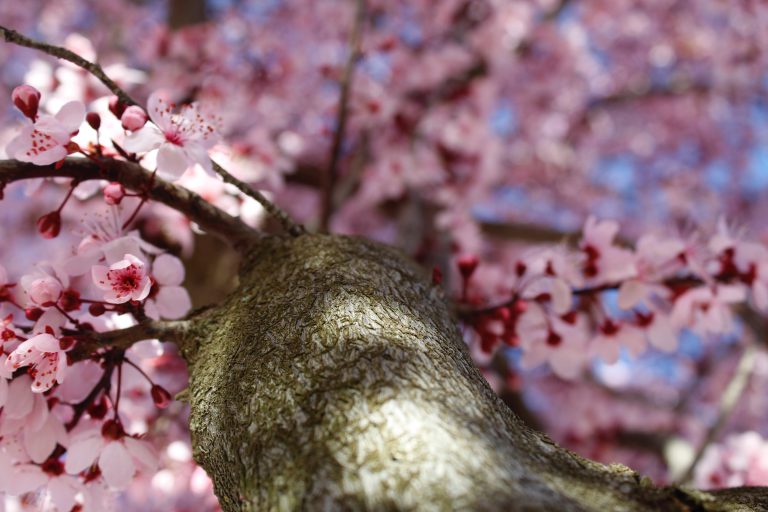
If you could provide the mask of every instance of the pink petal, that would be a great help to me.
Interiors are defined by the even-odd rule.
[[[161,317],[168,319],[177,319],[182,317],[188,313],[191,308],[191,301],[188,293],[185,288],[176,286],[166,286],[160,288],[155,299],[156,306]]]
[[[76,504],[75,497],[79,491],[77,481],[73,478],[67,475],[60,475],[50,479],[47,488],[53,502],[59,511],[70,511]]]
[[[117,489],[125,489],[130,483],[136,470],[132,458],[121,441],[112,441],[102,450],[98,464],[106,483],[111,487]]]
[[[572,291],[569,285],[563,279],[553,279],[551,285],[551,289],[553,310],[556,314],[561,315],[566,313],[571,309],[572,303]]]
[[[42,352],[58,352],[61,350],[59,342],[55,337],[49,334],[45,333],[44,334],[40,334],[29,339],[28,341],[33,343],[36,349]]]
[[[150,446],[148,442],[129,437],[125,437],[123,441],[128,452],[150,471],[154,471],[158,465],[158,458]]]
[[[99,265],[95,265],[91,270],[92,278],[95,284],[99,289],[106,290],[111,290],[112,287],[107,276],[109,269],[108,267]]]
[[[104,441],[99,431],[92,434],[92,435],[73,441],[68,448],[65,463],[65,469],[68,474],[77,474],[91,466],[99,455],[104,445]]]
[[[23,126],[17,135],[6,145],[6,152],[9,157],[17,160],[26,161],[26,153],[31,147],[31,139],[34,128],[33,124],[28,124]]]
[[[18,419],[25,417],[32,411],[34,403],[34,396],[30,390],[32,382],[28,375],[23,375],[14,379],[9,386],[9,396],[14,397],[6,405],[3,411],[9,418]]]
[[[160,146],[165,140],[164,136],[156,126],[147,123],[144,127],[137,131],[132,133],[125,138],[123,148],[130,153],[142,153],[150,151]]]
[[[644,299],[647,293],[647,287],[641,282],[637,280],[628,280],[622,284],[619,290],[618,301],[619,307],[625,310],[635,307],[640,301]]]
[[[648,338],[651,344],[658,349],[665,352],[673,352],[677,347],[678,343],[678,339],[674,330],[671,324],[667,318],[661,316],[657,313],[653,321],[648,330]]]
[[[190,165],[185,153],[180,147],[170,143],[163,143],[159,150],[157,158],[157,165],[158,175],[166,179],[175,180],[182,176]]]
[[[19,495],[34,491],[47,482],[48,478],[38,466],[27,464],[15,466],[13,469],[10,481],[6,483],[6,487],[8,494],[15,495]]]
[[[61,422],[54,415],[49,415],[47,420],[39,430],[33,431],[27,428],[23,432],[23,444],[31,460],[36,463],[41,463],[45,461],[55,448],[58,441],[61,437],[63,429]]]
[[[5,378],[1,377],[0,378],[0,408],[1,406],[2,408],[6,401],[8,394],[8,382]]]
[[[63,105],[59,111],[55,116],[57,120],[59,120],[68,132],[73,132],[78,130],[85,117],[85,105],[79,101],[72,101]]]
[[[150,151],[157,148],[165,141],[165,137],[157,126],[147,123],[144,127],[126,136],[123,146],[129,153],[141,153]]]
[[[172,128],[171,115],[168,109],[170,105],[165,99],[163,93],[159,91],[154,91],[149,97],[147,103],[147,111],[150,118],[161,130],[167,130]]]
[[[154,260],[152,271],[153,276],[158,283],[163,286],[177,286],[181,284],[184,278],[185,270],[183,265],[180,259],[168,254],[162,254]]]

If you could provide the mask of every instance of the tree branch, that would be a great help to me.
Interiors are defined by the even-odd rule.
[[[26,179],[52,177],[68,177],[83,181],[94,179],[102,179],[121,183],[125,187],[137,193],[146,193],[148,198],[164,204],[184,214],[190,219],[212,234],[230,243],[238,249],[244,249],[259,239],[259,233],[246,225],[240,220],[226,213],[214,206],[192,191],[165,181],[153,175],[137,164],[120,160],[106,159],[100,161],[72,158],[66,158],[58,168],[52,165],[46,166],[39,166],[14,160],[0,160],[0,183],[6,184],[12,182]]]
[[[753,370],[757,353],[757,349],[754,343],[750,340],[743,353],[732,377],[722,394],[715,422],[709,427],[703,440],[688,467],[678,480],[678,484],[688,483],[692,479],[694,470],[709,446],[716,441],[727,422],[739,399],[746,388]]]
[[[100,81],[125,104],[143,107],[115,82],[108,77],[100,66],[85,59],[65,48],[49,44],[29,38],[13,30],[0,25],[0,31],[8,42],[21,46],[39,50],[47,54],[70,62],[89,72]],[[259,202],[269,215],[274,216],[292,236],[297,236],[305,232],[304,228],[292,220],[287,213],[270,201],[262,194],[229,173],[218,164],[212,160],[214,170],[221,176],[224,181],[235,186],[242,192]]]
[[[84,360],[92,356],[97,350],[106,348],[126,350],[139,341],[151,339],[159,339],[178,343],[182,343],[190,324],[190,320],[179,320],[177,321],[147,321],[127,328],[104,332],[86,334],[69,354],[72,362]]]
[[[320,225],[320,231],[328,232],[329,223],[334,209],[334,191],[338,174],[338,169],[341,152],[345,136],[354,72],[361,53],[362,28],[364,23],[366,12],[366,0],[356,0],[356,10],[353,25],[348,44],[349,52],[342,77],[340,83],[341,89],[334,134],[326,177],[323,189],[323,198]]]

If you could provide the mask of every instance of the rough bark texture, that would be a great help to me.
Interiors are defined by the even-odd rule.
[[[524,510],[578,511],[703,510],[768,510],[768,494],[760,489],[733,491],[718,496],[691,490],[658,488],[624,466],[604,466],[579,457],[559,447],[518,420],[487,385],[470,358],[441,290],[432,284],[423,271],[396,250],[355,238],[307,235],[296,238],[266,238],[245,263],[239,290],[197,326],[195,342],[185,348],[191,367],[191,428],[196,458],[213,478],[224,511],[287,510]]]

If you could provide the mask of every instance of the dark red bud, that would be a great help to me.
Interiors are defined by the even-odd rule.
[[[436,266],[433,268],[432,275],[432,280],[433,284],[438,285],[442,284],[443,280],[443,274],[440,268]]]
[[[128,106],[121,102],[117,96],[112,96],[109,101],[108,107],[110,111],[119,119],[123,116],[122,115],[127,107]]]
[[[28,85],[22,85],[15,88],[12,93],[12,99],[15,106],[28,118],[33,121],[37,118],[37,114],[41,95],[39,91]]]
[[[154,403],[158,408],[163,409],[167,408],[170,404],[172,400],[170,393],[162,387],[156,384],[154,384],[151,388],[150,394]]]
[[[458,268],[464,280],[468,280],[472,275],[475,271],[478,265],[479,261],[476,255],[468,255],[460,257],[457,261]]]
[[[95,419],[102,419],[107,413],[108,409],[108,405],[106,399],[102,395],[100,399],[92,403],[87,407],[87,411],[90,416]]]
[[[99,129],[101,124],[101,120],[99,114],[95,112],[88,112],[86,115],[86,120],[89,125],[95,130]]]
[[[39,232],[43,238],[50,239],[57,237],[59,235],[61,227],[61,217],[59,211],[53,211],[39,218],[37,222],[37,227]]]
[[[80,294],[77,290],[71,289],[66,289],[62,294],[59,300],[59,304],[64,310],[68,312],[78,310],[82,304],[80,298]]]
[[[106,310],[105,306],[102,304],[94,303],[89,305],[88,311],[92,316],[96,317],[100,316],[104,314]]]

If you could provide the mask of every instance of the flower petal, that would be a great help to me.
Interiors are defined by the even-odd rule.
[[[157,309],[161,317],[168,319],[177,319],[182,317],[188,313],[191,308],[191,301],[188,293],[185,288],[177,286],[166,286],[160,288],[155,299]]]
[[[100,456],[98,464],[106,483],[111,487],[117,489],[124,489],[129,485],[136,470],[130,454],[121,441],[113,441],[106,445]]]
[[[179,147],[173,144],[165,143],[160,147],[157,158],[157,165],[158,175],[166,179],[175,180],[182,176],[190,165],[185,152]]]
[[[183,264],[180,259],[169,254],[162,254],[155,259],[153,266],[153,275],[159,285],[168,286],[177,286],[181,284],[184,278],[185,272]]]
[[[104,442],[103,438],[99,432],[94,432],[92,435],[73,441],[68,448],[65,463],[65,469],[68,474],[76,474],[84,470],[92,465],[98,456],[104,446]]]

